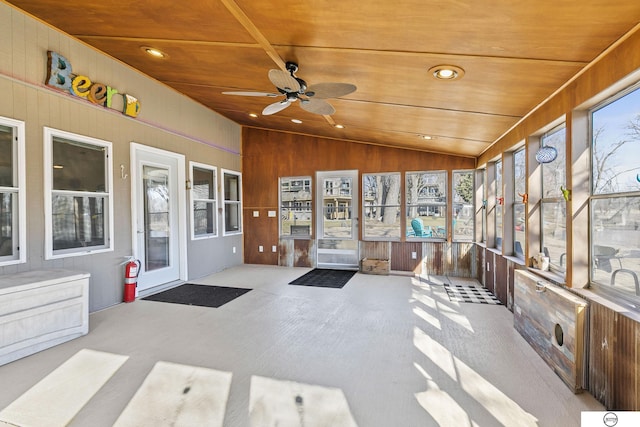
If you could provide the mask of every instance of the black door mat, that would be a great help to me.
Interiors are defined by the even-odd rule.
[[[475,303],[488,304],[501,305],[501,302],[487,289],[483,287],[474,285],[470,285],[452,284],[444,283],[444,286],[450,301],[455,302]]]
[[[341,288],[352,278],[356,271],[346,270],[324,269],[315,269],[288,283],[292,285],[310,286],[317,287]]]
[[[141,299],[145,300],[198,306],[218,308],[250,291],[252,289],[192,284],[184,284],[173,288]]]

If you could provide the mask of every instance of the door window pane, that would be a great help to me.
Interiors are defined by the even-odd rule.
[[[170,254],[170,218],[171,214],[170,209],[169,172],[166,168],[161,168],[145,165],[143,168],[144,179],[143,179],[145,227],[145,271],[151,271],[169,266]]]
[[[322,238],[331,239],[350,239],[354,237],[353,232],[352,191],[353,185],[352,178],[344,177],[332,177],[323,180],[323,222],[322,226],[323,234]]]
[[[399,240],[401,232],[400,225],[400,206],[401,177],[400,173],[393,173],[389,174],[376,174],[378,175],[366,174],[363,175],[363,205],[364,221],[363,238],[370,240],[381,239],[379,240],[392,239]]]

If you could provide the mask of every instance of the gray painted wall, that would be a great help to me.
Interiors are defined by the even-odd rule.
[[[88,47],[81,42],[0,2],[0,116],[26,122],[26,160],[27,232],[26,263],[0,267],[0,274],[10,274],[23,271],[58,268],[90,272],[90,312],[119,303],[122,299],[124,270],[121,263],[132,253],[131,222],[131,181],[121,178],[120,165],[124,165],[126,174],[130,173],[130,143],[135,142],[185,155],[185,168],[188,174],[190,160],[218,167],[218,183],[220,187],[220,168],[241,171],[241,129],[238,125],[119,62]],[[44,126],[109,141],[113,144],[113,171],[115,234],[112,252],[50,260],[44,260],[44,199],[43,130]],[[86,75],[93,81],[103,83],[136,97],[141,103],[141,112],[137,118],[131,118],[71,95],[59,92],[45,86],[48,50],[59,53],[71,62],[74,73]],[[243,262],[241,235],[215,238],[193,241],[187,236],[188,278],[195,279]],[[187,193],[187,205],[183,207],[188,216],[190,199]],[[219,215],[218,230],[223,225]],[[188,222],[187,229],[181,231],[190,235]]]

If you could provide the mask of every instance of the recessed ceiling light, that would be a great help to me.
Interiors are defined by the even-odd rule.
[[[253,118],[257,118],[258,116],[258,114],[254,113],[249,113],[248,115]]]
[[[142,50],[149,55],[156,58],[163,59],[167,59],[168,55],[158,49],[152,47],[146,46],[141,46],[141,50]]]
[[[297,119],[291,119],[292,122],[297,124],[301,124],[302,122],[301,120]]]
[[[439,65],[429,69],[429,73],[431,73],[434,78],[441,80],[451,80],[458,79],[464,76],[465,73],[463,69],[459,67],[451,65]]]
[[[430,135],[420,135],[420,138],[424,140],[431,140],[435,139],[435,137]]]
[[[340,124],[334,124],[334,127],[338,129],[344,129],[344,125]]]

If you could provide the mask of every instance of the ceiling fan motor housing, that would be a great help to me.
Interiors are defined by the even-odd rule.
[[[287,61],[286,64],[286,68],[292,75],[297,72],[299,68],[297,63],[291,61]]]

